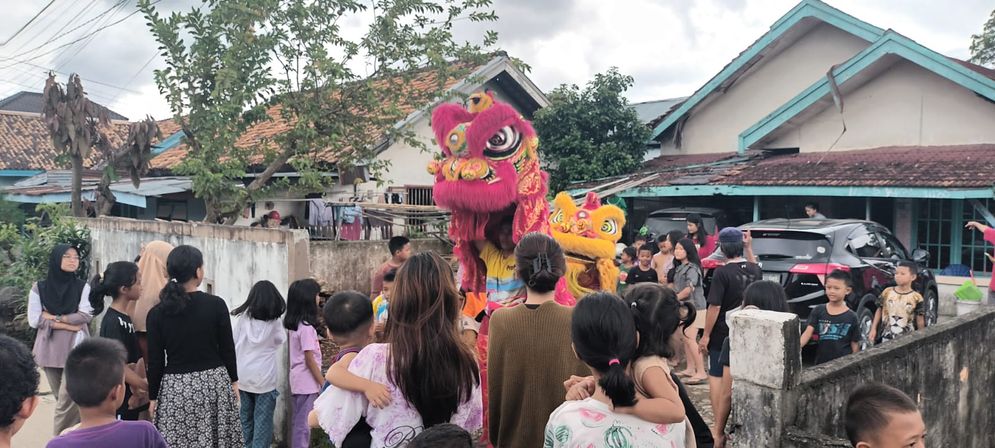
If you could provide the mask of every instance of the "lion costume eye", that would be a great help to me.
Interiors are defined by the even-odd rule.
[[[617,233],[618,229],[618,224],[616,220],[612,219],[606,219],[602,224],[600,230],[601,232],[609,234],[613,234]]]
[[[499,130],[488,139],[486,148],[484,151],[484,155],[489,158],[497,160],[507,159],[516,153],[521,143],[521,135],[516,129],[511,126],[505,126]]]
[[[554,224],[558,224],[562,222],[563,220],[564,214],[562,210],[556,210],[552,216],[550,218],[550,222]]]

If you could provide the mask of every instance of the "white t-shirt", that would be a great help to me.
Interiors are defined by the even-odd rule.
[[[287,340],[287,334],[282,325],[282,319],[278,318],[270,321],[263,321],[250,318],[245,312],[235,318],[233,328],[233,336],[235,347],[240,390],[251,393],[259,394],[270,392],[276,389],[278,376],[277,368],[279,364],[278,351]]]
[[[564,403],[552,413],[546,427],[544,439],[544,448],[584,448],[592,446],[625,446],[635,448],[685,448],[686,421],[674,424],[657,424],[644,421],[632,415],[617,414],[606,404],[592,398],[579,401],[568,401]]]

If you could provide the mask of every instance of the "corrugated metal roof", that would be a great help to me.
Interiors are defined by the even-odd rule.
[[[648,124],[663,115],[669,112],[672,108],[686,99],[688,97],[673,98],[629,104],[629,107],[635,110],[641,122]]]

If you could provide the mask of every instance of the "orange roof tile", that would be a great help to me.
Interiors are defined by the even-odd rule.
[[[59,153],[54,146],[47,128],[40,115],[25,113],[0,111],[0,170],[43,170],[66,169],[69,163],[63,164],[57,163]],[[110,136],[113,145],[120,145],[126,140],[128,133],[128,123],[122,122],[112,122],[113,131]],[[85,164],[88,168],[99,164],[102,155],[99,151],[93,150]]]

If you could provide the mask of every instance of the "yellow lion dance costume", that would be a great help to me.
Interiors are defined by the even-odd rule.
[[[589,192],[584,203],[579,208],[566,192],[559,192],[555,198],[549,220],[552,235],[565,251],[567,260],[567,286],[572,295],[578,299],[589,293],[597,291],[616,292],[619,270],[614,261],[616,253],[616,245],[626,222],[624,213],[619,207],[612,205],[601,205],[598,196],[595,192]]]

